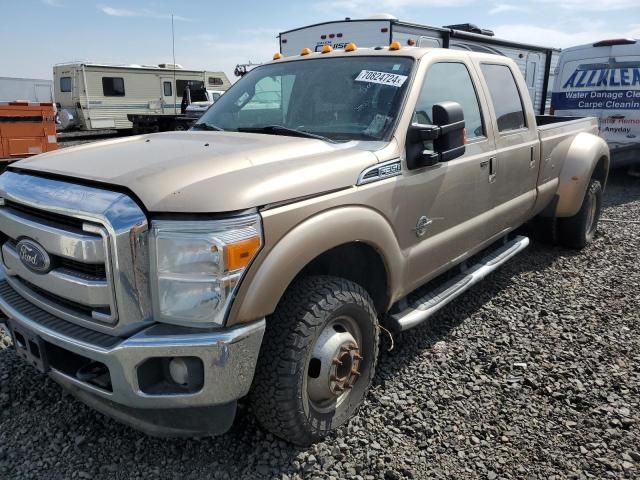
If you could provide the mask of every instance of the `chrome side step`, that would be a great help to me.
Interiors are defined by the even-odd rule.
[[[390,315],[391,326],[398,331],[407,330],[420,324],[429,318],[435,313],[464,292],[479,282],[506,262],[526,248],[529,244],[529,238],[522,236],[518,236],[500,247],[485,257],[476,264],[442,285],[427,293],[414,302],[401,312]]]

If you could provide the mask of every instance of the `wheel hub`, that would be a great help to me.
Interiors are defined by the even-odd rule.
[[[309,398],[318,409],[330,408],[347,396],[357,381],[360,375],[360,366],[363,359],[356,336],[358,332],[351,332],[349,322],[338,319],[325,327],[317,339],[312,352],[307,378],[307,389]]]
[[[331,360],[330,381],[330,390],[334,395],[339,396],[347,390],[352,388],[360,375],[359,366],[363,357],[360,354],[358,346],[354,343],[346,345],[341,345],[339,353]]]

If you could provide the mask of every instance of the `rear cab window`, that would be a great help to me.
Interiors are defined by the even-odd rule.
[[[481,63],[481,69],[488,87],[491,100],[495,113],[499,133],[505,133],[523,129],[527,127],[524,109],[521,95],[512,72],[508,65],[500,64],[495,64]]]

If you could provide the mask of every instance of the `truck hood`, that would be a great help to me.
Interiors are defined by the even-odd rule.
[[[168,132],[92,143],[39,155],[13,164],[17,169],[48,173],[125,187],[134,193],[150,212],[222,212],[235,211],[321,193],[354,185],[363,169],[377,162],[377,157],[367,147],[372,147],[372,142],[329,143],[320,140],[285,136],[230,132]]]

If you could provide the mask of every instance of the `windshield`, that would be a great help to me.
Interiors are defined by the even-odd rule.
[[[201,117],[193,129],[216,129],[285,135],[311,136],[334,141],[357,140],[384,140],[394,123],[406,91],[413,60],[405,57],[354,57],[325,58],[269,64],[252,70],[244,76]]]

